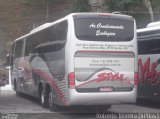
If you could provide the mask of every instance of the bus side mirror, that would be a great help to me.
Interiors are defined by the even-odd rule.
[[[11,65],[11,63],[12,59],[10,54],[9,52],[6,56],[6,65]]]
[[[13,64],[13,60],[14,56],[13,55],[8,53],[6,57],[6,63],[4,64],[11,66]]]

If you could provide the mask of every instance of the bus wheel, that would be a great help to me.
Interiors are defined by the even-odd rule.
[[[111,109],[111,105],[106,105],[104,106],[99,106],[99,110],[106,112],[108,109]]]
[[[58,110],[58,106],[54,103],[54,97],[52,96],[54,96],[51,90],[49,92],[49,109],[52,111],[57,111]]]
[[[20,96],[20,91],[18,89],[18,85],[16,81],[14,83],[15,91],[17,96]]]
[[[49,95],[48,97],[47,92],[46,94],[44,89],[43,88],[40,94],[40,99],[42,107],[47,108],[49,107]]]

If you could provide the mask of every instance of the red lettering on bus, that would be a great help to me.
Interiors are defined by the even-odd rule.
[[[97,78],[98,77],[96,80],[98,81],[96,82],[99,82],[105,80],[109,80],[109,73],[103,72],[104,73],[98,74]]]
[[[150,63],[152,62],[150,62],[150,58],[147,58],[147,59],[143,65],[142,60],[143,59],[139,59],[138,62],[139,67],[140,71],[140,78],[139,82],[143,84],[147,81],[149,81],[149,79],[152,84],[158,83],[157,82],[157,76],[160,74],[156,71],[157,63],[157,62]]]
[[[98,78],[95,80],[98,82],[106,80],[112,80],[110,81],[117,80],[121,80],[119,81],[123,80],[124,76],[124,74],[115,73],[115,74],[111,72],[109,73],[104,72],[102,73],[97,76]]]

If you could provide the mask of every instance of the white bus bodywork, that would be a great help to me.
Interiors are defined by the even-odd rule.
[[[47,24],[33,30],[28,34],[20,38],[16,39],[12,46],[11,71],[12,69],[12,83],[17,94],[20,92],[28,94],[37,97],[41,99],[42,106],[46,107],[49,106],[52,108],[56,105],[62,106],[83,105],[106,105],[126,103],[133,103],[136,101],[137,89],[136,80],[137,74],[137,48],[136,27],[135,20],[130,16],[114,14],[94,13],[73,13],[55,22]],[[24,76],[22,79],[17,73],[20,67],[24,70]],[[21,52],[17,49],[21,47]],[[21,79],[25,81],[18,81]]]

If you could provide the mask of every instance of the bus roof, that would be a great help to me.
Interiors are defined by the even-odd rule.
[[[96,13],[92,12],[81,12],[83,13],[79,12],[81,13],[72,13],[60,19],[53,22],[47,23],[44,24],[39,26],[39,27],[33,29],[28,33],[16,39],[14,42],[24,38],[33,34],[40,31],[52,26],[53,25],[62,21],[68,18],[73,16],[77,16],[77,18],[88,18],[93,17],[97,18],[97,16],[105,18],[106,15],[107,19],[109,17],[126,20],[135,20],[130,16],[121,14],[107,13],[100,13],[94,12]]]
[[[110,18],[119,19],[128,20],[132,20],[133,21],[134,20],[133,17],[132,17],[128,15],[121,14],[111,13],[99,13],[95,12],[97,13],[91,12],[89,13],[74,13],[70,15],[75,16],[78,18]]]
[[[151,27],[160,26],[160,21],[156,22],[153,22],[148,24],[147,27],[147,28]]]
[[[137,37],[139,41],[144,40],[149,40],[154,39],[152,38],[159,39],[160,37],[160,26],[152,26],[154,27],[150,27],[139,29],[137,31]]]
[[[150,31],[160,30],[160,21],[156,21],[158,22],[152,22],[148,24],[146,28],[139,29],[138,28],[137,33],[149,32]]]
[[[160,30],[160,26],[156,26],[154,27],[150,27],[139,29],[138,28],[137,33],[140,33],[152,31]]]
[[[41,30],[39,29],[44,29],[51,25],[51,23],[46,23],[42,25],[38,27],[37,27],[30,31],[30,33],[31,33]]]

